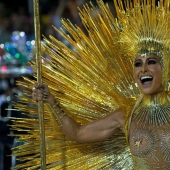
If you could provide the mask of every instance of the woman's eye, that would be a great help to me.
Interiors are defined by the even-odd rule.
[[[137,62],[133,65],[135,65],[135,67],[141,67],[142,65],[142,63],[141,62]]]
[[[148,65],[155,64],[158,62],[155,60],[149,60],[148,63]]]

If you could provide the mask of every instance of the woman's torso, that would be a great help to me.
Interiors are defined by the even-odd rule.
[[[129,128],[129,142],[134,164],[134,168],[138,170],[169,170],[170,168],[170,128],[169,124],[170,120],[170,103],[166,101],[166,104],[157,105],[153,105],[153,103],[147,108],[146,106],[140,105],[137,108],[133,114]]]

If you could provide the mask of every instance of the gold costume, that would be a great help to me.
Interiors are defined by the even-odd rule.
[[[170,131],[169,127],[170,111],[170,96],[169,92],[163,92],[153,95],[145,95],[141,98],[137,108],[135,110],[131,116],[131,121],[129,129],[129,143],[133,160],[135,170],[136,169],[140,169],[144,170],[159,169],[168,170],[170,166],[169,160],[170,154]]]
[[[45,126],[47,169],[58,169],[95,170],[99,169],[130,170],[134,169],[139,170],[162,169],[167,170],[170,166],[169,162],[170,150],[170,129],[169,125],[170,117],[169,89],[170,55],[170,14],[169,10],[170,6],[169,0],[161,0],[156,7],[155,0],[134,0],[133,4],[130,0],[123,1],[119,0],[114,0],[118,18],[114,18],[107,4],[104,4],[102,0],[98,0],[95,8],[93,4],[87,5],[80,11],[80,16],[88,34],[87,36],[79,27],[64,19],[62,21],[63,27],[59,30],[55,29],[70,43],[71,49],[51,36],[44,38],[45,43],[41,45],[43,50],[51,59],[43,58],[47,63],[43,65],[42,72],[43,81],[48,84],[52,93],[60,103],[65,112],[71,117],[82,124],[96,120],[119,108],[124,109],[127,122],[125,126],[126,136],[120,130],[112,137],[104,141],[92,143],[78,143],[71,141],[64,136],[57,125],[53,113],[49,112],[45,104]],[[18,82],[18,84],[28,88],[25,92],[22,98],[22,103],[15,103],[15,106],[24,113],[28,115],[28,119],[13,118],[14,124],[12,128],[19,131],[26,131],[28,134],[19,134],[19,141],[24,144],[12,149],[21,162],[14,168],[19,169],[36,169],[40,168],[39,124],[38,123],[36,103],[32,100],[30,91],[28,87],[32,87],[35,82],[25,77],[25,82]],[[145,56],[154,53],[160,58],[162,69],[164,92],[153,96],[142,95],[139,89],[133,78],[134,60],[137,55]],[[36,65],[33,61],[30,65],[36,70]]]

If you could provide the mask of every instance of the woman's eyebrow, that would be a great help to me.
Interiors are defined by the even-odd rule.
[[[135,62],[140,61],[142,60],[140,59],[136,59]]]
[[[159,60],[155,57],[152,57],[150,58],[145,59],[147,60],[153,59],[157,61]]]

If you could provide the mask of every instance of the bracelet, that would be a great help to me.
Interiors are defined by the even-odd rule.
[[[59,116],[57,116],[61,119],[66,115],[68,115],[64,112]]]
[[[56,110],[54,111],[58,114],[57,115],[61,113],[63,111],[61,107],[56,111]]]
[[[55,110],[57,107],[58,105],[60,108],[60,106],[59,102],[55,101],[55,104],[52,106]]]
[[[61,114],[59,113],[63,110],[62,109],[59,102],[55,100],[55,103],[52,107],[57,114]],[[58,111],[55,110],[56,108],[57,110]],[[58,110],[57,108],[58,106]]]
[[[49,104],[47,105],[50,107],[52,112],[56,119],[59,123],[59,125],[57,126],[62,127],[63,125],[61,121],[61,119],[66,115],[67,115],[61,107],[58,101],[56,100],[55,99],[55,104],[53,106]]]

